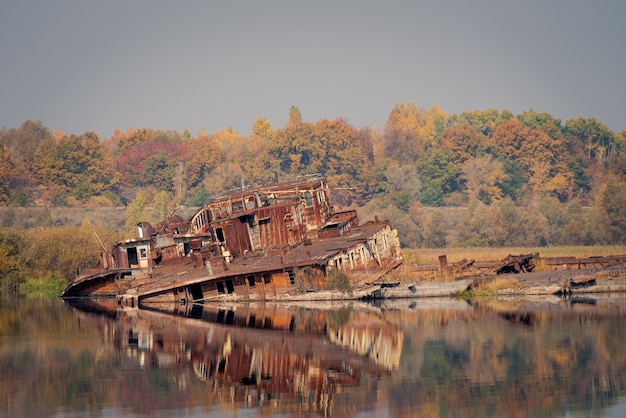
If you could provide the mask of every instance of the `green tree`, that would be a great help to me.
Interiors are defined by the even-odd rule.
[[[510,119],[514,118],[513,114],[507,110],[500,112],[495,109],[487,109],[485,110],[464,111],[457,115],[451,115],[448,122],[449,126],[459,126],[465,124],[469,124],[477,131],[488,137],[490,137],[498,126]]]
[[[193,206],[201,206],[207,203],[211,202],[211,197],[207,191],[204,187],[202,187],[188,200],[188,205]]]
[[[161,190],[156,193],[153,200],[153,210],[151,214],[151,222],[155,225],[167,219],[171,212],[174,210],[175,206],[173,203],[171,196],[167,191]]]
[[[544,112],[538,113],[532,109],[522,112],[517,118],[521,123],[521,124],[530,128],[538,129],[549,135],[554,140],[560,140],[562,136],[562,124],[560,119],[555,118],[549,114]]]
[[[502,164],[502,168],[504,172],[505,176],[500,183],[499,187],[501,188],[503,195],[515,199],[519,190],[523,189],[528,183],[528,179],[526,174],[517,161],[506,158],[500,158],[498,159]]]
[[[154,186],[158,191],[174,192],[176,173],[179,166],[179,162],[166,152],[160,152],[147,158],[144,164],[144,177],[146,186]]]
[[[417,166],[422,186],[419,201],[426,206],[438,206],[442,205],[444,198],[453,192],[458,190],[458,181],[460,173],[460,167],[456,165],[452,162],[448,151],[438,148],[431,148],[424,157],[418,161]]]
[[[583,159],[579,158],[575,158],[568,162],[568,168],[572,175],[574,187],[574,193],[579,193],[583,195],[591,191],[591,184],[590,179],[585,170],[587,169],[588,165]]]
[[[615,133],[608,129],[608,127],[594,118],[576,118],[574,119],[568,119],[565,124],[564,131],[568,139],[568,143],[572,146],[578,141],[582,143],[587,152],[587,158],[592,159],[603,160],[610,157],[615,153],[620,151],[619,139]]]
[[[126,208],[126,215],[125,232],[130,237],[136,237],[137,225],[141,222],[146,220],[146,212],[145,210],[148,203],[148,195],[144,190],[140,190],[135,197]]]

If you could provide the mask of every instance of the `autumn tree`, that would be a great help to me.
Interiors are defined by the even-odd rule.
[[[60,186],[70,195],[81,201],[85,202],[91,197],[110,191],[117,185],[118,179],[110,153],[95,132],[87,132],[81,135],[66,136],[57,141],[53,139],[44,140],[28,160],[28,166],[32,171],[34,177],[43,184]]]
[[[25,281],[24,275],[25,265],[22,255],[26,246],[21,234],[16,231],[0,228],[0,291],[4,294],[18,294],[20,285]]]
[[[415,103],[410,102],[407,104],[396,104],[390,113],[383,132],[384,148],[384,156],[393,159],[401,164],[412,163],[426,150],[427,146],[432,140],[436,132],[434,119],[431,124],[424,130],[422,128],[420,113]],[[427,135],[423,135],[426,130]]]
[[[112,140],[114,151],[115,166],[120,175],[120,182],[123,186],[132,187],[146,187],[150,182],[145,177],[146,171],[144,166],[148,158],[156,154],[165,153],[178,162],[184,162],[188,158],[189,148],[182,135],[176,132],[170,131],[143,129],[131,129],[126,132],[116,131]]]
[[[6,148],[4,145],[0,144],[0,204],[5,205],[9,202],[10,198],[11,190],[11,184],[13,176],[14,169],[14,165]]]
[[[615,176],[607,176],[607,180],[602,186],[596,200],[596,205],[604,218],[606,227],[610,241],[617,244],[622,245],[626,242],[626,183],[620,180]]]
[[[0,145],[4,145],[9,154],[14,162],[19,163],[27,156],[35,151],[44,140],[52,139],[53,137],[48,128],[40,121],[33,121],[29,119],[22,124],[18,129],[4,129],[0,131]]]
[[[494,152],[495,145],[494,141],[477,130],[469,124],[465,123],[460,125],[446,128],[441,135],[440,147],[448,151],[453,164],[463,164],[467,159],[481,157],[488,153]]]
[[[314,132],[315,126],[311,123],[303,122],[299,110],[292,106],[289,113],[289,118],[284,128],[275,131],[273,142],[268,148],[267,153],[267,169],[274,172],[275,181],[282,177],[290,177],[320,173],[323,154],[323,146],[314,139]]]
[[[338,189],[336,196],[341,204],[351,204],[353,192],[341,192],[351,188],[361,189],[362,185],[362,174],[365,167],[369,165],[366,154],[363,149],[363,143],[357,140],[357,131],[343,119],[337,119],[331,120],[323,119],[314,124],[312,139],[318,151],[319,165],[315,172],[325,175],[329,182]]]
[[[186,144],[190,149],[189,157],[185,164],[185,180],[188,187],[193,190],[202,183],[204,179],[208,176],[210,172],[216,168],[220,161],[220,153],[216,142],[202,131],[193,139]]]
[[[488,213],[489,209],[487,205],[477,200],[472,200],[460,221],[458,244],[462,247],[480,247],[489,245],[488,238],[488,228],[489,230]]]
[[[408,212],[412,203],[418,200],[421,189],[421,184],[415,164],[410,164],[400,165],[394,162],[389,165],[385,173],[386,185],[386,198],[390,200],[396,207],[404,212]]]
[[[492,137],[500,147],[503,157],[517,162],[524,172],[535,192],[542,194],[552,194],[558,196],[562,199],[567,199],[573,189],[572,176],[567,167],[565,156],[565,149],[561,141],[553,139],[543,131],[523,126],[517,119],[511,119],[497,127]]]
[[[422,246],[430,248],[444,248],[448,246],[449,242],[448,237],[451,225],[441,210],[438,209],[428,213],[424,222],[423,241]]]
[[[301,113],[297,107],[295,106],[291,106],[289,113],[288,120],[285,127],[296,127],[300,124],[302,123],[302,117]]]
[[[503,195],[500,185],[505,177],[502,163],[494,159],[492,155],[488,154],[482,156],[468,159],[461,165],[461,174],[460,178],[464,183],[470,200],[477,199],[487,204],[501,199]]]

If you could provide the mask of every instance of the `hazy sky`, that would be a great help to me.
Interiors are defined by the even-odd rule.
[[[565,120],[575,117],[594,117],[616,132],[626,128],[626,0],[579,1],[573,0],[475,1],[471,0],[411,1],[303,1],[69,0],[3,0],[0,4],[0,128],[18,127],[27,119],[40,120],[50,129],[73,135],[94,130],[103,138],[110,137],[114,129],[149,128],[210,133],[230,127],[247,136],[256,118],[266,117],[275,129],[284,127],[291,105],[299,109],[305,121],[342,117],[355,127],[374,126],[382,129],[394,105],[411,101],[424,110],[436,104],[449,114],[466,110],[507,109],[516,114],[531,108]]]

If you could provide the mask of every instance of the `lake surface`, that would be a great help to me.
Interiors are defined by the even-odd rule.
[[[162,305],[136,310],[118,310],[114,301],[50,300],[3,302],[0,306],[0,417],[286,417],[297,416],[374,417],[626,417],[626,299],[622,294],[581,296],[566,300],[550,297],[529,301],[484,299],[470,303],[452,299],[407,299],[381,302],[378,306],[363,303],[259,304],[174,306]]]

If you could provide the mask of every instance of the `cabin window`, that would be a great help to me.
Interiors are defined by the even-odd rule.
[[[271,282],[271,278],[269,274],[264,274],[262,277],[264,285],[265,284],[269,284]]]
[[[224,233],[222,228],[216,228],[215,230],[216,238],[218,242],[224,242],[225,240]]]
[[[137,250],[135,247],[132,247],[127,249],[128,260],[129,266],[138,265],[139,263],[138,259]]]
[[[234,202],[232,206],[232,211],[235,212],[239,212],[243,211],[243,202],[239,201],[238,202]]]
[[[148,258],[147,257],[147,249],[145,247],[141,247],[140,249],[139,247],[140,257],[142,259]]]
[[[233,280],[229,279],[225,281],[227,291],[230,295],[230,293],[234,293],[234,287]]]
[[[224,294],[225,292],[224,283],[222,282],[216,282],[216,287],[219,295],[220,294]]]
[[[291,270],[288,270],[288,274],[290,282],[291,285],[295,285],[295,271],[293,269],[289,269]]]
[[[248,275],[247,278],[248,284],[250,288],[251,288],[255,287],[255,283],[254,276],[252,275]]]
[[[304,199],[306,207],[312,207],[313,205],[313,197],[311,192],[305,192],[303,198],[304,196]]]

